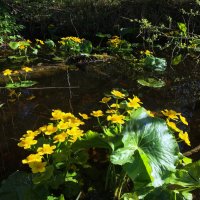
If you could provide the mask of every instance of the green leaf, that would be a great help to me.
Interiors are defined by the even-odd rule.
[[[121,196],[120,200],[139,200],[138,195],[137,197],[136,193],[125,193]]]
[[[42,200],[46,199],[46,197],[48,193],[45,187],[35,187],[32,182],[32,175],[24,172],[17,171],[8,177],[8,179],[2,182],[0,190],[0,199],[3,200],[12,200],[10,199],[17,200]]]
[[[173,173],[170,177],[166,179],[166,183],[175,185],[177,187],[177,191],[179,189],[182,191],[188,192],[198,188],[200,188],[200,159],[199,161],[189,164],[176,171],[176,173]],[[180,187],[181,185],[181,189]]]
[[[144,61],[145,68],[150,69],[156,71],[165,71],[166,69],[167,64],[166,59],[162,58],[160,58],[152,56],[147,56]]]
[[[41,173],[39,173],[35,174],[33,178],[33,182],[34,184],[38,184],[42,182],[44,182],[50,180],[50,179],[53,175],[54,167],[52,165],[48,165],[50,166],[47,166],[45,172]]]
[[[96,36],[102,38],[110,38],[112,36],[109,34],[97,33]]]
[[[160,88],[165,86],[165,82],[159,79],[160,80],[158,80],[154,78],[146,78],[144,79],[138,79],[137,81],[140,85],[150,87],[156,88]]]
[[[11,49],[16,50],[20,45],[20,43],[18,42],[9,42],[9,44],[8,44]]]
[[[178,54],[180,55],[175,56],[172,61],[172,65],[178,65],[182,60],[183,59],[182,54]]]
[[[8,83],[6,84],[6,88],[23,88],[30,87],[38,83],[35,81],[27,80],[25,81],[18,82],[12,83]]]
[[[112,163],[122,165],[127,164],[123,167],[134,182],[136,178],[138,181],[145,172],[148,176],[144,179],[148,180],[149,179],[155,187],[163,184],[163,181],[167,175],[175,170],[178,159],[178,155],[179,151],[178,145],[175,139],[169,130],[164,120],[159,118],[155,118],[149,117],[145,109],[144,108],[140,108],[131,114],[131,119],[126,125],[122,133],[123,136],[122,141],[125,147],[120,148],[113,152],[110,158]],[[122,156],[122,152],[126,150],[129,154],[126,156]],[[144,165],[145,171],[140,167]],[[129,164],[131,160],[133,163]],[[133,153],[131,158],[131,152]],[[125,162],[125,157],[127,159]]]
[[[83,40],[83,41],[80,45],[80,52],[83,53],[90,54],[92,51],[92,47],[93,49],[92,44],[91,42],[87,40]]]
[[[110,149],[110,147],[106,140],[101,137],[99,133],[91,131],[88,131],[84,136],[82,140],[76,141],[77,142],[73,144],[72,147],[74,150],[82,148],[93,148],[91,147],[103,148]]]
[[[48,39],[48,40],[45,41],[45,44],[50,48],[54,48],[56,46],[53,40]]]
[[[176,191],[171,191],[167,189],[165,189],[161,187],[154,189],[153,191],[146,195],[143,199],[146,200],[160,200],[158,199],[167,200],[192,200],[192,194],[188,193],[183,195],[183,194]]]
[[[184,36],[186,36],[187,30],[186,24],[184,23],[182,23],[178,22],[177,24],[179,28],[179,29]]]
[[[133,156],[136,149],[137,148],[131,147],[122,147],[124,148],[119,148],[119,149],[113,152],[110,158],[111,162],[116,165],[116,164],[119,165],[123,165],[127,163],[132,163],[134,159],[134,157]]]

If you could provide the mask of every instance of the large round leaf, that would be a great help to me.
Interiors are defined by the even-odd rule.
[[[160,58],[152,56],[147,56],[145,59],[144,63],[145,67],[145,68],[156,71],[165,71],[166,69],[167,64],[166,59],[162,58]]]
[[[174,171],[178,160],[178,156],[179,150],[178,145],[175,139],[168,128],[164,120],[156,118],[149,117],[145,109],[141,108],[132,113],[131,120],[127,124],[123,131],[123,136],[122,141],[125,147],[120,148],[113,152],[110,158],[113,164],[123,165],[123,167],[130,177],[134,181],[140,180],[140,182],[144,181],[148,182],[152,182],[153,186],[157,187],[163,184],[163,180],[168,173]]]
[[[154,88],[160,88],[164,86],[165,86],[165,82],[159,79],[151,78],[145,78],[143,79],[138,79],[137,81],[140,85]]]

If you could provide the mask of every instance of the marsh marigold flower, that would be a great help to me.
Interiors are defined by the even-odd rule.
[[[77,127],[73,127],[72,129],[68,130],[67,129],[67,134],[71,136],[72,137],[68,140],[73,143],[79,138],[82,136],[83,136],[83,130],[82,130]]]
[[[60,111],[62,110],[56,109],[58,110],[53,110],[52,113],[51,113],[53,118],[50,119],[52,120],[59,120],[63,119],[64,115],[64,112]]]
[[[54,143],[61,142],[63,142],[67,139],[65,138],[69,135],[65,132],[63,132],[59,134],[55,136],[54,135],[53,141],[54,139]]]
[[[125,96],[126,95],[117,90],[113,90],[112,89],[111,94],[118,98],[124,98]]]
[[[82,118],[86,120],[89,119],[88,115],[86,114],[79,113],[79,114]]]
[[[27,137],[19,139],[21,140],[18,144],[19,147],[24,147],[22,148],[27,149],[31,148],[31,146],[36,144],[37,142],[37,140],[34,140],[34,137]]]
[[[112,122],[113,123],[124,124],[125,122],[124,123],[125,116],[121,115],[114,114],[112,115],[107,116],[107,120]]]
[[[45,167],[47,163],[45,162],[33,162],[29,163],[29,165],[30,169],[31,167],[32,173],[39,173],[40,172],[41,173],[45,171],[47,169]]]
[[[57,147],[55,145],[51,146],[48,144],[43,144],[43,146],[38,148],[37,151],[39,155],[50,154],[51,154],[55,151],[53,150]]]
[[[183,140],[188,146],[191,146],[188,134],[187,132],[180,131],[182,132],[179,132],[179,138]]]
[[[164,111],[161,111],[162,114],[171,119],[176,120],[178,119],[178,115],[180,115],[180,113],[175,112],[177,111],[165,109]]]
[[[43,157],[41,155],[37,154],[29,154],[31,155],[27,156],[27,158],[23,160],[22,161],[23,164],[27,164],[33,162],[41,162]]]
[[[54,133],[58,130],[56,126],[55,128],[53,124],[50,124],[45,127],[47,128],[42,131],[46,134],[44,135],[50,135]]]
[[[101,101],[99,102],[104,103],[108,103],[111,99],[111,97],[103,97]]]
[[[137,109],[142,106],[139,104],[143,104],[142,103],[138,97],[136,96],[135,95],[133,99],[129,98],[128,99],[129,101],[127,105],[128,105],[128,107],[132,108]]]
[[[100,117],[104,115],[102,111],[100,110],[96,110],[98,111],[92,111],[91,115],[95,117]]]
[[[188,125],[188,123],[185,117],[183,117],[180,113],[179,115],[180,119],[183,124]]]
[[[32,137],[33,138],[39,135],[41,132],[40,130],[32,131],[33,130],[28,130],[27,129],[26,134],[23,135],[24,139],[26,137]]]
[[[36,42],[42,45],[44,45],[44,41],[37,39],[36,38]]]
[[[170,121],[167,119],[166,122],[168,126],[172,129],[177,132],[181,132],[181,130],[177,127],[175,123]]]
[[[121,107],[119,106],[121,105],[114,103],[109,106],[112,108],[116,108],[117,109]]]
[[[147,113],[150,117],[154,117],[155,115],[152,111],[148,110],[146,111]]]
[[[31,69],[33,68],[28,67],[22,67],[22,70],[26,72],[34,71]]]
[[[3,71],[3,75],[6,76],[10,76],[11,75],[13,71],[9,69],[7,69]]]

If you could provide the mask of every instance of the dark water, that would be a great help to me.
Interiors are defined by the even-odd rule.
[[[139,95],[145,107],[152,110],[157,111],[161,109],[173,109],[179,112],[182,112],[184,116],[186,116],[189,122],[189,133],[191,140],[192,147],[194,147],[200,143],[200,75],[196,72],[191,79],[191,69],[189,74],[185,72],[180,68],[173,70],[162,77],[166,82],[166,86],[160,89],[156,89],[139,86],[136,82],[136,78],[139,72],[130,74],[127,69],[125,74],[120,73],[113,68],[108,70],[108,73],[101,73],[98,71],[84,69],[83,70],[64,72],[38,80],[39,82],[36,89],[17,89],[15,93],[22,95],[14,102],[10,102],[9,91],[5,89],[0,89],[0,103],[4,104],[0,111],[0,179],[6,178],[11,173],[19,169],[24,169],[21,163],[21,159],[25,156],[23,150],[17,147],[18,139],[29,129],[34,130],[43,124],[48,122],[52,109],[60,109],[66,112],[72,112],[76,114],[79,112],[87,113],[98,108],[101,104],[98,103],[107,91],[108,94],[113,88],[124,88],[131,94]],[[183,151],[191,149],[184,144],[180,146]],[[194,155],[195,159],[200,158],[198,153]],[[31,100],[26,99],[31,96],[35,96],[35,98]],[[50,89],[46,87],[55,87]],[[58,88],[60,87],[67,87],[65,88]],[[179,75],[178,80],[177,75]]]

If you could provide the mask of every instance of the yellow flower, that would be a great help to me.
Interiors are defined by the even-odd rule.
[[[25,40],[29,43],[32,43],[29,39]]]
[[[59,134],[55,136],[54,135],[53,141],[54,139],[54,143],[60,142],[64,142],[65,141],[67,136],[68,136],[66,132],[63,132]]]
[[[44,45],[44,42],[42,40],[36,39],[36,42],[41,43],[39,44]]]
[[[112,115],[107,116],[107,120],[112,122],[113,123],[124,124],[125,122],[124,123],[125,116],[121,115],[114,114]]]
[[[103,99],[99,102],[104,103],[108,103],[111,99],[111,97],[106,97],[102,98]]]
[[[73,129],[67,130],[67,134],[73,137],[70,137],[72,138],[68,140],[73,143],[79,138],[82,136],[83,136],[83,130],[80,129],[76,127],[71,128]]]
[[[65,45],[65,41],[59,41],[58,43],[62,44],[60,45]]]
[[[77,43],[81,43],[83,39],[77,38],[79,37],[75,37],[69,36],[71,37],[64,37],[60,39],[64,41],[70,40]]]
[[[113,108],[120,108],[120,105],[115,103],[113,103],[113,105],[112,103],[110,107]]]
[[[107,110],[106,113],[111,114],[118,112],[116,111],[118,110],[109,109],[111,110]]]
[[[111,93],[112,94],[116,97],[119,98],[124,98],[125,96],[125,94],[121,93],[121,92],[116,90],[112,90]]]
[[[179,113],[177,113],[177,112],[173,110],[169,110],[165,109],[164,111],[161,111],[162,114],[171,119],[176,120],[178,119],[178,116],[176,116],[181,114]]]
[[[86,124],[84,122],[79,119],[75,117],[73,118],[68,120],[70,125],[70,127],[77,127],[81,125]]]
[[[180,113],[179,115],[180,119],[183,124],[188,125],[188,123],[185,117],[183,117]]]
[[[14,75],[19,74],[19,71],[15,70],[13,72]]]
[[[91,115],[95,117],[99,117],[104,115],[102,111],[100,110],[96,110],[98,111],[92,111]]]
[[[63,130],[70,128],[71,124],[72,123],[61,121],[57,124],[57,128]]]
[[[55,151],[53,150],[57,147],[55,145],[51,146],[48,144],[43,144],[43,147],[39,147],[37,150],[38,154],[41,155],[47,154],[51,154]]]
[[[172,129],[177,132],[181,132],[181,131],[176,125],[174,122],[171,122],[167,119],[166,121],[168,126]]]
[[[53,110],[52,113],[51,113],[53,118],[50,119],[53,120],[58,120],[63,119],[64,114],[65,113],[60,110]]]
[[[44,130],[42,131],[46,134],[44,135],[50,135],[56,132],[57,131],[57,127],[54,127],[53,124],[50,124],[46,126],[46,130]]]
[[[31,155],[27,156],[27,158],[23,160],[22,161],[23,164],[26,164],[34,162],[41,162],[43,157],[41,155],[37,154],[29,154]]]
[[[34,71],[31,69],[33,68],[28,67],[22,67],[22,70],[26,72]]]
[[[33,130],[28,130],[25,132],[27,133],[22,136],[25,137],[32,137],[33,138],[39,135],[41,132],[40,130],[32,131]]]
[[[79,113],[79,114],[82,118],[86,120],[89,119],[88,115],[87,114],[83,114]]]
[[[108,44],[116,48],[119,46],[122,41],[118,36],[113,36],[112,38],[108,40]]]
[[[29,163],[29,165],[30,169],[31,167],[32,173],[36,173],[40,172],[41,173],[45,171],[47,169],[45,167],[47,163],[45,162],[33,162]]]
[[[191,146],[188,134],[187,132],[180,131],[179,134],[179,138],[183,140],[188,146]]]
[[[143,53],[147,56],[148,56],[152,55],[152,52],[148,50],[147,50]]]
[[[25,49],[26,47],[24,45],[20,45],[18,48],[21,50]]]
[[[27,137],[19,139],[21,140],[18,144],[19,147],[23,147],[25,149],[29,149],[31,146],[36,144],[37,142],[38,141],[33,139],[35,138],[31,137]]]
[[[128,98],[129,101],[127,105],[128,105],[128,107],[136,109],[142,106],[139,104],[143,104],[142,103],[138,97],[136,96],[135,95],[133,99]]]
[[[154,113],[149,110],[147,110],[147,114],[151,117],[154,117],[155,116]]]
[[[3,71],[3,75],[6,76],[8,76],[12,74],[12,70],[8,69],[7,69]]]

